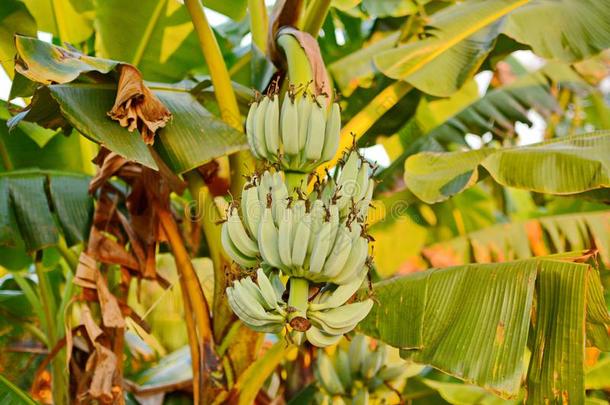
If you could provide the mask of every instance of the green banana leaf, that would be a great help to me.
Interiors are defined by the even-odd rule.
[[[31,252],[57,244],[61,234],[70,246],[87,239],[94,204],[88,193],[89,176],[71,173],[55,171],[24,170],[0,173],[0,245],[16,247],[23,241],[26,251]]]
[[[4,0],[0,6],[0,64],[11,78],[13,77],[14,57],[15,53],[14,36],[17,32],[26,35],[36,36],[36,23],[31,15],[28,11],[24,3],[18,0]]]
[[[527,146],[499,149],[488,148],[475,150],[442,153],[424,152],[409,157],[405,163],[405,181],[408,189],[425,203],[436,203],[447,199],[471,187],[488,174],[500,185],[551,194],[562,195],[576,194],[593,191],[603,192],[599,198],[608,198],[604,195],[610,185],[610,131],[600,131],[582,135],[562,138]]]
[[[543,0],[534,0],[510,14],[503,29],[504,33],[521,43],[529,45],[537,55],[547,58],[569,62],[575,62],[595,55],[608,48],[610,41],[610,28],[607,23],[610,18],[610,8],[605,4],[596,0],[561,0],[557,1]],[[553,21],[553,24],[538,24],[542,15],[547,21]]]
[[[606,48],[610,42],[610,30],[605,22],[610,18],[610,10],[602,3],[592,0],[563,0],[559,1],[541,0],[476,0],[456,4],[432,15],[421,40],[399,45],[394,49],[382,52],[375,57],[376,66],[387,76],[406,81],[424,92],[437,96],[447,96],[456,91],[476,72],[495,45],[497,37],[501,33],[532,47],[535,54],[566,62],[572,62],[593,56]],[[540,15],[554,22],[553,29],[547,29],[546,24],[539,24]]]
[[[487,0],[483,1],[472,1],[450,6],[432,15],[422,40],[400,45],[393,49],[381,52],[374,59],[376,65],[383,74],[395,79],[405,80],[421,91],[437,96],[447,96],[459,89],[466,81],[474,75],[494,46],[505,16],[530,0]]]
[[[4,405],[37,405],[37,402],[32,399],[23,391],[13,384],[8,380],[0,374],[0,402]]]
[[[599,294],[602,289],[597,269],[592,261],[582,263],[589,256],[575,253],[503,263],[466,265],[426,271],[384,281],[374,285],[376,303],[368,317],[358,326],[362,332],[401,349],[401,355],[419,363],[428,364],[470,383],[478,385],[503,398],[516,398],[519,394],[522,379],[526,378],[527,402],[534,404],[543,403],[542,397],[554,404],[567,398],[574,403],[584,403],[584,352],[587,324],[610,326],[610,316]],[[528,340],[530,345],[529,370],[525,362]],[[601,315],[602,322],[592,314]],[[606,331],[606,343],[610,340]]]
[[[475,231],[463,236],[430,245],[422,249],[422,255],[434,267],[472,263],[502,262],[576,250],[597,249],[601,259],[605,264],[610,264],[610,211],[588,212],[548,216],[528,220],[496,225]]]
[[[39,40],[18,36],[16,40],[19,57],[28,68],[24,73],[29,79],[43,84],[58,83],[39,87],[27,109],[15,117],[9,124],[14,125],[22,120],[32,121],[47,127],[73,127],[90,139],[129,159],[152,168],[157,168],[153,155],[137,133],[132,133],[107,117],[107,112],[112,108],[117,90],[113,71],[120,62],[75,54]],[[192,82],[182,82],[174,85],[149,83],[149,87],[172,113],[173,117],[166,127],[158,131],[154,147],[171,169],[179,173],[185,172],[218,157],[248,148],[245,136],[206,110],[191,93],[195,86]],[[103,78],[106,82],[99,83],[99,76],[96,72],[109,74]],[[85,82],[97,77],[98,83]]]
[[[133,2],[118,0],[98,1],[95,16],[96,38],[95,36],[97,56],[129,62],[138,68],[146,80],[171,82],[183,79],[190,71],[205,65],[197,37],[187,10],[184,5],[174,0],[148,0]],[[236,4],[235,10],[240,14],[238,2],[214,2],[210,3],[227,4]],[[222,50],[231,46],[221,46]],[[117,31],[117,25],[122,28]]]
[[[86,41],[93,33],[93,23],[91,18],[91,14],[93,10],[93,1],[55,0],[23,0],[32,16],[33,16],[40,31],[51,33],[62,42],[66,42],[76,45]],[[28,34],[20,30],[19,34]]]

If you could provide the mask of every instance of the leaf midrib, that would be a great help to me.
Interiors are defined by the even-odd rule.
[[[141,61],[144,53],[152,35],[153,30],[157,23],[160,17],[162,11],[167,2],[166,0],[159,0],[156,7],[153,11],[153,14],[149,20],[147,25],[142,36],[134,54],[134,56],[131,62],[133,65],[137,67]]]
[[[520,0],[480,20],[475,24],[449,40],[445,42],[444,46],[439,47],[434,51],[429,54],[416,64],[404,74],[402,76],[406,77],[415,73],[443,53],[475,33],[489,25],[498,19],[504,16],[517,8],[522,6],[531,1],[532,0]],[[404,60],[402,60],[393,65],[393,67],[404,62]]]

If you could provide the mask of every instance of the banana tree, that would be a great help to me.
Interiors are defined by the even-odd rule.
[[[373,1],[279,0],[269,10],[262,0],[227,2],[192,0],[133,3],[94,2],[86,4],[11,0],[0,7],[3,66],[13,80],[8,102],[2,104],[0,211],[1,262],[40,319],[40,324],[2,304],[27,332],[47,345],[30,390],[36,399],[44,400],[45,369],[50,362],[53,403],[100,401],[123,403],[165,396],[168,404],[185,396],[196,403],[265,403],[274,397],[293,402],[485,403],[505,401],[594,403],[607,386],[597,380],[610,348],[610,319],[605,295],[610,231],[604,206],[608,201],[609,134],[604,96],[598,85],[607,74],[608,9],[593,1],[399,1],[388,4]],[[520,146],[519,122],[529,123],[534,111],[547,122],[546,141]],[[160,332],[162,322],[153,314],[173,313],[185,322],[174,345]],[[547,61],[542,68],[529,72],[515,57],[526,48]],[[369,155],[372,144],[382,145],[391,162],[380,167]],[[563,22],[544,32],[535,21],[548,14]],[[413,256],[420,263],[407,274],[389,279]],[[206,6],[234,19],[213,25]],[[202,256],[211,258],[207,280],[198,267]],[[9,398],[27,398],[4,379]],[[167,272],[164,251],[172,254],[175,271]],[[53,257],[62,274],[45,266],[45,256]],[[142,289],[160,294],[153,300],[139,299]],[[50,32],[50,43],[34,37],[37,31]],[[490,85],[482,85],[483,71],[491,75]],[[175,296],[179,306],[167,304],[167,295]],[[585,204],[597,212],[578,214]],[[559,205],[562,215],[547,215]],[[473,135],[486,146],[472,144]]]

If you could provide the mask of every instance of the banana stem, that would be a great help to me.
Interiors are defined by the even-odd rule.
[[[307,8],[305,20],[303,26],[303,31],[310,33],[314,38],[317,37],[320,30],[325,20],[329,10],[331,1],[329,0],[313,0],[308,8]]]
[[[248,0],[248,7],[250,15],[250,23],[253,43],[265,54],[267,50],[267,39],[268,19],[267,12],[264,0]]]
[[[303,278],[290,278],[290,289],[288,303],[289,307],[294,311],[289,314],[289,321],[291,326],[296,330],[301,332],[305,331],[309,328],[310,324],[306,317],[309,295],[309,281]]]
[[[291,83],[298,85],[302,84],[306,84],[313,80],[313,74],[308,57],[297,40],[290,34],[279,35],[277,40],[277,44],[283,51],[286,57],[288,68],[288,77]]]
[[[308,174],[304,173],[296,172],[285,172],[285,183],[290,195],[290,193],[296,188],[307,185],[307,180]]]
[[[228,124],[243,133],[242,119],[228,69],[225,63],[217,41],[213,31],[207,20],[203,7],[200,0],[185,0],[184,3],[190,15],[197,34],[202,52],[207,65],[214,88],[214,93],[216,97],[221,114],[222,119]],[[244,168],[248,166],[254,166],[251,154],[245,150],[231,155],[229,159],[232,170],[231,183],[231,191],[234,196],[239,196],[244,183],[242,176]]]

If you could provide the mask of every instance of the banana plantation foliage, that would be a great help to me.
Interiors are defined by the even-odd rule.
[[[1,0],[0,13],[0,404],[191,404],[441,404],[609,404],[610,393],[610,6],[602,0],[86,0]]]

